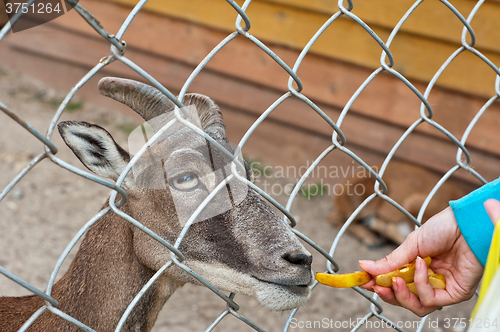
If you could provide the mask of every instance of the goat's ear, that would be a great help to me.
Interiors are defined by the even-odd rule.
[[[100,126],[84,122],[70,121],[58,123],[58,129],[65,143],[75,154],[85,167],[96,174],[116,181],[130,160],[129,154],[115,142],[110,133]],[[129,175],[124,182],[124,187],[130,188],[134,186]]]

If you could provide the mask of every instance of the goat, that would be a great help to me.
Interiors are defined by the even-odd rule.
[[[415,224],[394,206],[381,198],[376,197],[357,215],[347,229],[348,232],[358,238],[363,244],[373,247],[381,245],[386,239],[396,244],[401,244],[409,233],[414,229]],[[416,217],[427,196],[441,178],[435,173],[422,167],[399,161],[392,161],[388,165],[382,178],[388,187],[387,195],[397,202],[412,215]],[[362,202],[374,192],[375,178],[366,172],[363,176],[346,179],[343,184],[342,194],[333,197],[334,209],[327,218],[332,225],[340,228]],[[468,193],[464,187],[456,181],[447,180],[440,188],[427,207],[423,216],[423,221],[445,208],[450,200],[457,199]],[[358,188],[355,193],[352,188]]]
[[[228,195],[215,196],[215,207],[229,200],[230,208],[202,215],[189,228],[179,247],[186,259],[182,262],[220,290],[254,296],[265,307],[271,310],[286,310],[298,307],[310,296],[312,277],[311,265],[312,257],[288,226],[255,191],[247,189],[242,200],[234,200],[234,191],[243,190],[232,182],[226,185]],[[59,309],[97,331],[113,331],[127,307],[148,280],[171,259],[170,250],[113,212],[109,212],[88,230],[68,270],[53,287],[52,295],[59,303]],[[129,198],[120,209],[172,244],[176,241],[186,221],[186,211],[193,211],[222,179],[214,167],[231,164],[231,159],[207,142],[205,138],[186,126],[179,126],[174,135],[167,136],[144,156],[145,160],[152,156],[162,161],[160,167],[144,168],[141,174],[128,174],[122,185]],[[131,155],[117,144],[109,132],[97,125],[81,122],[60,122],[58,129],[64,141],[86,168],[100,176],[116,181],[131,159]],[[150,123],[156,118],[174,113],[175,105],[157,89],[139,82],[117,78],[103,78],[99,83],[100,93],[127,105]],[[200,284],[197,280],[176,265],[171,265],[139,300],[121,331],[150,331],[161,308],[175,290],[186,283]],[[195,108],[199,116],[201,129],[230,152],[235,153],[225,135],[225,126],[218,106],[208,97],[198,94],[187,94],[183,100],[184,105]],[[35,295],[20,297],[0,297],[0,331],[17,331],[37,309],[44,305],[43,299]],[[74,331],[76,327],[47,310],[31,326],[30,331]],[[251,167],[241,159],[244,165],[247,179],[251,179]],[[144,181],[154,186],[139,185]]]

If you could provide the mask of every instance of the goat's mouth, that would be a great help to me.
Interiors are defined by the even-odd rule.
[[[303,283],[293,283],[277,281],[269,281],[260,279],[256,277],[252,277],[263,283],[279,287],[281,287],[299,295],[305,292],[306,292],[310,291],[309,287],[311,283],[305,284],[307,283],[301,284]]]
[[[296,308],[306,301],[310,297],[311,291],[309,284],[281,282],[268,281],[253,277],[251,277],[259,281],[260,286],[255,294],[256,297],[263,306],[271,310],[275,310],[279,311],[284,310],[288,310]]]

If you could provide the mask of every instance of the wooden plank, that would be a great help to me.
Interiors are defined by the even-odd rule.
[[[424,1],[411,15],[402,27],[402,31],[455,44],[460,41],[463,24],[445,5],[438,1]],[[407,11],[416,2],[412,0],[389,1],[385,0],[359,0],[354,3],[353,13],[370,26],[374,25],[387,28],[392,30]],[[488,1],[483,4],[475,16],[471,26],[478,37],[476,47],[486,50],[500,52],[500,45],[498,41],[500,37],[500,22],[497,18],[500,14],[500,1]],[[331,15],[338,11],[338,0],[312,0],[308,1],[296,0],[259,0],[279,4],[283,6],[290,6],[310,11]],[[453,0],[452,4],[466,19],[477,1],[469,0]]]
[[[137,16],[133,26],[127,32],[124,38],[129,45],[129,49],[146,50],[154,56],[165,57],[195,67],[212,48],[225,37],[224,33],[189,24],[183,21],[175,20],[156,15],[146,13]],[[311,54],[306,57],[298,72],[305,86],[304,94],[316,103],[336,108],[342,108],[371,71]],[[244,84],[255,84],[284,93],[287,80],[286,73],[263,52],[245,38],[238,38],[229,44],[211,61],[207,64],[206,69],[225,75]],[[402,127],[409,127],[419,116],[420,102],[412,92],[397,79],[389,75],[382,75],[369,85],[353,105],[352,112]],[[485,101],[481,99],[444,90],[435,89],[429,98],[435,113],[435,120],[442,124],[458,137],[462,135],[467,125]],[[499,114],[500,106],[497,102],[482,118],[468,140],[469,146],[500,154],[496,131],[500,124]],[[110,32],[115,32],[128,14],[128,9],[104,2],[82,1],[82,4],[99,18],[108,13],[103,24]],[[35,38],[31,41],[34,47],[54,56],[61,56],[69,59],[76,56],[72,50],[79,49],[78,45],[69,38],[65,42],[52,45],[41,39]],[[75,14],[69,13],[57,19],[55,26],[65,31],[75,30],[89,36],[96,36],[95,32]],[[244,107],[261,111],[271,104],[273,99],[249,99],[243,93],[238,97]],[[89,66],[100,57],[107,53],[108,45],[102,45],[94,55],[84,53],[95,47],[90,45],[80,51],[78,57],[90,59]],[[297,56],[297,52],[283,47],[272,48],[285,62],[292,63]],[[442,137],[441,133],[430,127],[417,128],[431,136]],[[13,43],[22,44],[28,37],[19,36]],[[101,37],[89,38],[87,43],[97,43]],[[415,83],[418,90],[424,91],[426,85]],[[156,77],[156,67],[151,73]],[[180,78],[177,84],[184,84]],[[460,117],[456,116],[459,111]]]
[[[253,2],[247,11],[252,23],[251,33],[265,41],[297,49],[301,49],[323,23],[328,19],[328,15],[316,12],[306,11],[293,7],[267,2]],[[382,48],[356,23],[349,19],[341,18],[332,25],[313,46],[310,52],[370,68],[378,68]],[[428,82],[440,66],[459,46],[461,28],[456,33],[456,42],[451,44],[402,31],[391,47],[396,60],[396,69],[408,77]],[[233,31],[236,15],[233,9],[224,2],[216,0],[194,0],[187,2],[181,2],[170,0],[151,0],[145,5],[145,9],[158,13],[187,20],[226,31]],[[494,72],[480,61],[475,61],[473,54],[465,54],[457,60],[457,66],[445,72],[437,84],[445,87],[486,97],[494,95]],[[383,40],[387,40],[390,31],[386,28],[374,25],[373,30]],[[500,64],[500,54],[486,50],[481,52],[496,64]],[[134,5],[136,0],[110,0],[123,4]],[[440,18],[438,22],[449,22]],[[457,20],[450,17],[450,22]]]
[[[7,15],[4,1],[0,1],[0,29],[7,23],[9,19]]]
[[[232,77],[222,76],[210,70],[205,70],[196,78],[191,90],[209,95],[224,108],[228,106],[244,113],[246,112],[256,117],[269,105],[280,96],[280,91],[266,89]],[[56,30],[46,35],[52,37],[47,40],[40,40],[40,36],[27,34],[23,36],[23,43],[15,44],[8,38],[10,45],[20,54],[36,54],[41,59],[51,59],[57,67],[71,58],[74,65],[89,68],[95,64],[92,60],[102,56],[100,46],[91,44],[93,39],[97,44],[102,41],[81,35],[69,34]],[[402,133],[403,128],[353,113],[348,116],[342,127],[348,138],[348,146],[366,152],[362,157],[386,154]],[[281,147],[283,153],[290,149],[289,155],[294,156],[294,150],[307,149],[307,144],[319,144],[323,147],[327,146],[333,130],[304,104],[296,99],[291,99],[272,113],[269,120],[287,126],[290,130],[304,133],[311,137],[319,137],[320,141],[303,142],[299,148],[293,145]],[[415,161],[442,172],[446,171],[454,162],[455,147],[446,140],[433,138],[421,133],[415,133],[407,140],[397,156],[407,160]],[[127,52],[129,57],[138,63],[147,71],[153,73],[168,88],[174,91],[179,88],[192,70],[192,66],[130,48]],[[497,156],[472,149],[475,154],[474,163],[477,169],[489,179],[498,177]],[[138,74],[116,61],[103,73],[140,79]],[[88,52],[96,49],[96,55],[87,54],[83,57],[74,57],[74,49],[70,54],[65,54],[72,47],[56,45],[72,45],[85,45]],[[328,115],[335,119],[341,110],[327,105],[321,105]],[[275,132],[286,142],[286,134]],[[237,137],[231,137],[237,140],[244,134],[240,131]],[[20,60],[21,66],[25,61]]]

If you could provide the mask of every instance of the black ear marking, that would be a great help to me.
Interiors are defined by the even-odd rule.
[[[130,161],[130,156],[128,152],[123,149],[120,145],[118,145],[112,136],[107,130],[102,127],[98,125],[82,121],[63,121],[58,124],[58,130],[61,136],[67,145],[71,148],[65,138],[65,131],[71,126],[80,126],[85,127],[90,129],[95,128],[100,130],[105,133],[114,144],[117,150],[127,163]],[[107,149],[105,145],[100,141],[96,139],[91,135],[87,133],[81,132],[74,132],[73,135],[87,141],[94,146],[98,148],[97,151],[101,151],[100,156],[95,157],[104,157],[105,153]],[[96,151],[91,152],[96,154]]]
[[[95,173],[101,176],[117,180],[119,176],[130,160],[129,153],[119,146],[108,131],[97,125],[85,122],[71,121],[66,121],[58,124],[58,130],[65,143],[74,153],[86,168]]]
[[[90,135],[83,133],[74,133],[74,135],[81,138],[82,139],[86,140],[94,146],[99,150],[101,151],[105,151],[106,149],[106,147],[99,141],[95,139]]]

